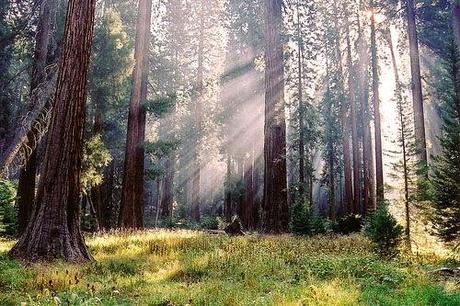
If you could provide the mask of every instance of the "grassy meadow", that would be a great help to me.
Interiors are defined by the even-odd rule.
[[[251,235],[236,238],[189,231],[145,231],[126,233],[116,232],[95,235],[87,238],[87,242],[95,258],[93,262],[82,264],[59,263],[26,265],[7,258],[6,253],[13,245],[13,241],[0,240],[0,305],[460,305],[460,283],[458,279],[439,276],[430,272],[440,267],[456,266],[455,262],[432,255],[402,257],[396,260],[384,261],[373,254],[368,241],[360,235],[344,236],[319,236],[308,238],[285,236],[278,237]]]

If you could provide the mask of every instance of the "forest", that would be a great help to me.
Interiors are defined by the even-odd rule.
[[[0,305],[460,305],[460,0],[0,0]]]

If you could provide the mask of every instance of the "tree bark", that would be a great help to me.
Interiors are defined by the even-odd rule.
[[[337,0],[334,0],[334,24],[337,36],[336,45],[336,51],[338,63],[339,83],[340,81],[339,87],[341,92],[340,95],[341,100],[340,111],[342,130],[343,161],[344,171],[344,203],[347,213],[352,213],[353,195],[352,169],[351,162],[350,140],[349,133],[348,106],[346,102],[345,95],[342,95],[344,90],[344,86],[343,82],[344,78],[342,66],[342,55],[340,47],[341,40],[339,20],[337,4]]]
[[[421,77],[419,54],[418,38],[416,26],[416,16],[414,0],[406,0],[406,4],[407,22],[409,43],[411,74],[411,83],[413,103],[415,135],[416,147],[418,161],[424,164],[423,166],[427,165],[427,154],[425,130],[424,110]]]
[[[355,91],[355,86],[353,78],[354,72],[352,58],[352,53],[349,28],[349,21],[346,16],[346,32],[347,54],[348,78],[348,86],[350,107],[351,121],[352,146],[353,162],[353,193],[352,214],[358,214],[360,205],[361,193],[361,168],[362,170],[361,161],[360,146],[359,146],[357,118],[357,109]]]
[[[83,139],[87,77],[91,48],[96,0],[70,0],[68,6],[63,48],[59,69],[59,73],[51,122],[44,161],[43,175],[38,192],[35,211],[24,233],[10,252],[13,257],[32,261],[64,259],[70,261],[85,261],[91,259],[80,230],[80,176],[82,159]]]
[[[174,153],[172,153],[165,159],[165,175],[163,179],[163,186],[162,193],[163,193],[161,201],[161,218],[172,218],[173,200],[173,195],[174,189],[173,191],[174,171]]]
[[[200,153],[202,130],[203,129],[202,98],[204,87],[204,35],[205,9],[203,1],[200,1],[201,5],[200,9],[198,57],[198,65],[196,85],[195,110],[196,136],[193,161],[192,194],[191,216],[194,221],[200,221],[201,214],[200,210],[201,202],[201,166]]]
[[[374,140],[375,142],[375,159],[376,179],[377,203],[379,204],[384,201],[384,183],[383,164],[382,141],[381,121],[380,114],[379,82],[377,48],[375,15],[374,11],[371,16],[371,46],[372,68],[372,82],[373,98],[375,134]],[[374,10],[373,3],[375,2],[371,1],[371,9]]]
[[[232,209],[232,199],[231,182],[232,178],[231,167],[231,157],[229,153],[227,153],[226,172],[226,180],[225,201],[224,212],[225,218],[227,222],[230,222],[232,217],[233,212]]]
[[[368,89],[368,73],[369,57],[367,44],[365,43],[364,32],[359,29],[360,36],[358,44],[360,52],[359,67],[360,71],[359,82],[359,94],[361,105],[363,129],[363,206],[361,210],[362,214],[366,215],[373,205],[372,180],[372,167],[373,162],[371,136],[370,127],[370,115],[367,91]]]
[[[284,76],[283,47],[281,39],[282,17],[282,1],[278,0],[266,0],[266,22],[265,37],[266,41],[265,54],[265,61],[266,65],[265,72],[265,126],[264,147],[265,165],[263,217],[262,223],[263,231],[274,233],[288,232],[289,218],[289,210],[287,198],[287,179],[286,156],[286,131],[284,93]]]
[[[298,82],[297,86],[298,94],[298,109],[299,131],[299,142],[298,146],[299,152],[299,194],[301,201],[306,201],[305,193],[306,189],[305,168],[305,124],[304,117],[303,90],[303,48],[301,30],[300,18],[299,1],[297,1],[297,37],[298,59]]]
[[[246,161],[245,172],[244,176],[245,190],[245,196],[243,208],[242,221],[243,225],[245,229],[255,229],[254,215],[255,215],[255,194],[254,171],[254,148],[252,148],[249,158]]]
[[[144,164],[143,143],[145,131],[145,112],[143,109],[143,105],[146,95],[148,56],[152,2],[151,0],[139,0],[138,11],[138,16],[136,30],[135,57],[135,65],[133,71],[133,87],[131,95],[129,110],[127,141],[125,156],[122,195],[119,220],[119,226],[123,228],[143,228],[143,212],[144,210],[143,187]]]

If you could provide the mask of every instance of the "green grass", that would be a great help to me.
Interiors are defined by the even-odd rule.
[[[86,239],[97,261],[81,265],[62,263],[25,265],[7,258],[6,253],[12,245],[12,241],[0,240],[0,305],[58,305],[292,305],[460,305],[459,281],[435,278],[429,271],[447,263],[435,256],[384,261],[373,254],[367,240],[359,235],[344,237],[320,236],[311,238],[252,236],[234,238],[187,231],[147,231],[145,232],[100,234]]]

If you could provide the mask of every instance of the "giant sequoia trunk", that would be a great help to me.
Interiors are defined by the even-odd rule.
[[[133,85],[130,102],[129,110],[127,140],[126,147],[123,179],[123,183],[121,203],[119,219],[119,226],[123,228],[143,228],[143,222],[144,201],[143,188],[144,162],[143,142],[145,131],[145,113],[142,106],[147,93],[147,87],[148,52],[150,33],[150,28],[152,0],[139,0],[138,11],[138,16],[136,30],[135,55],[135,64],[133,72]]]
[[[13,257],[28,260],[49,260],[62,259],[70,261],[83,261],[91,259],[80,230],[80,174],[81,170],[87,77],[91,47],[95,10],[95,0],[69,0],[62,56],[60,63],[55,99],[44,161],[44,167],[37,198],[34,214],[28,224],[26,230],[10,253]]]
[[[384,186],[383,163],[382,143],[380,111],[379,86],[378,64],[376,35],[375,14],[373,13],[371,17],[371,45],[372,67],[372,78],[373,101],[374,115],[375,135],[374,139],[375,143],[375,158],[376,180],[377,202],[380,203],[384,200]]]
[[[414,0],[406,0],[406,7],[408,32],[410,56],[411,76],[411,81],[413,104],[415,135],[417,156],[419,161],[426,165],[427,162],[427,155],[425,131],[424,111],[421,78],[419,55],[418,39],[416,25],[416,17]]]
[[[265,160],[264,197],[262,223],[263,231],[268,232],[279,233],[288,231],[289,217],[289,210],[287,198],[287,179],[286,156],[286,131],[284,93],[284,76],[283,47],[280,34],[282,25],[282,0],[266,0],[266,28],[265,37],[266,41],[265,54],[265,119],[264,154]]]

